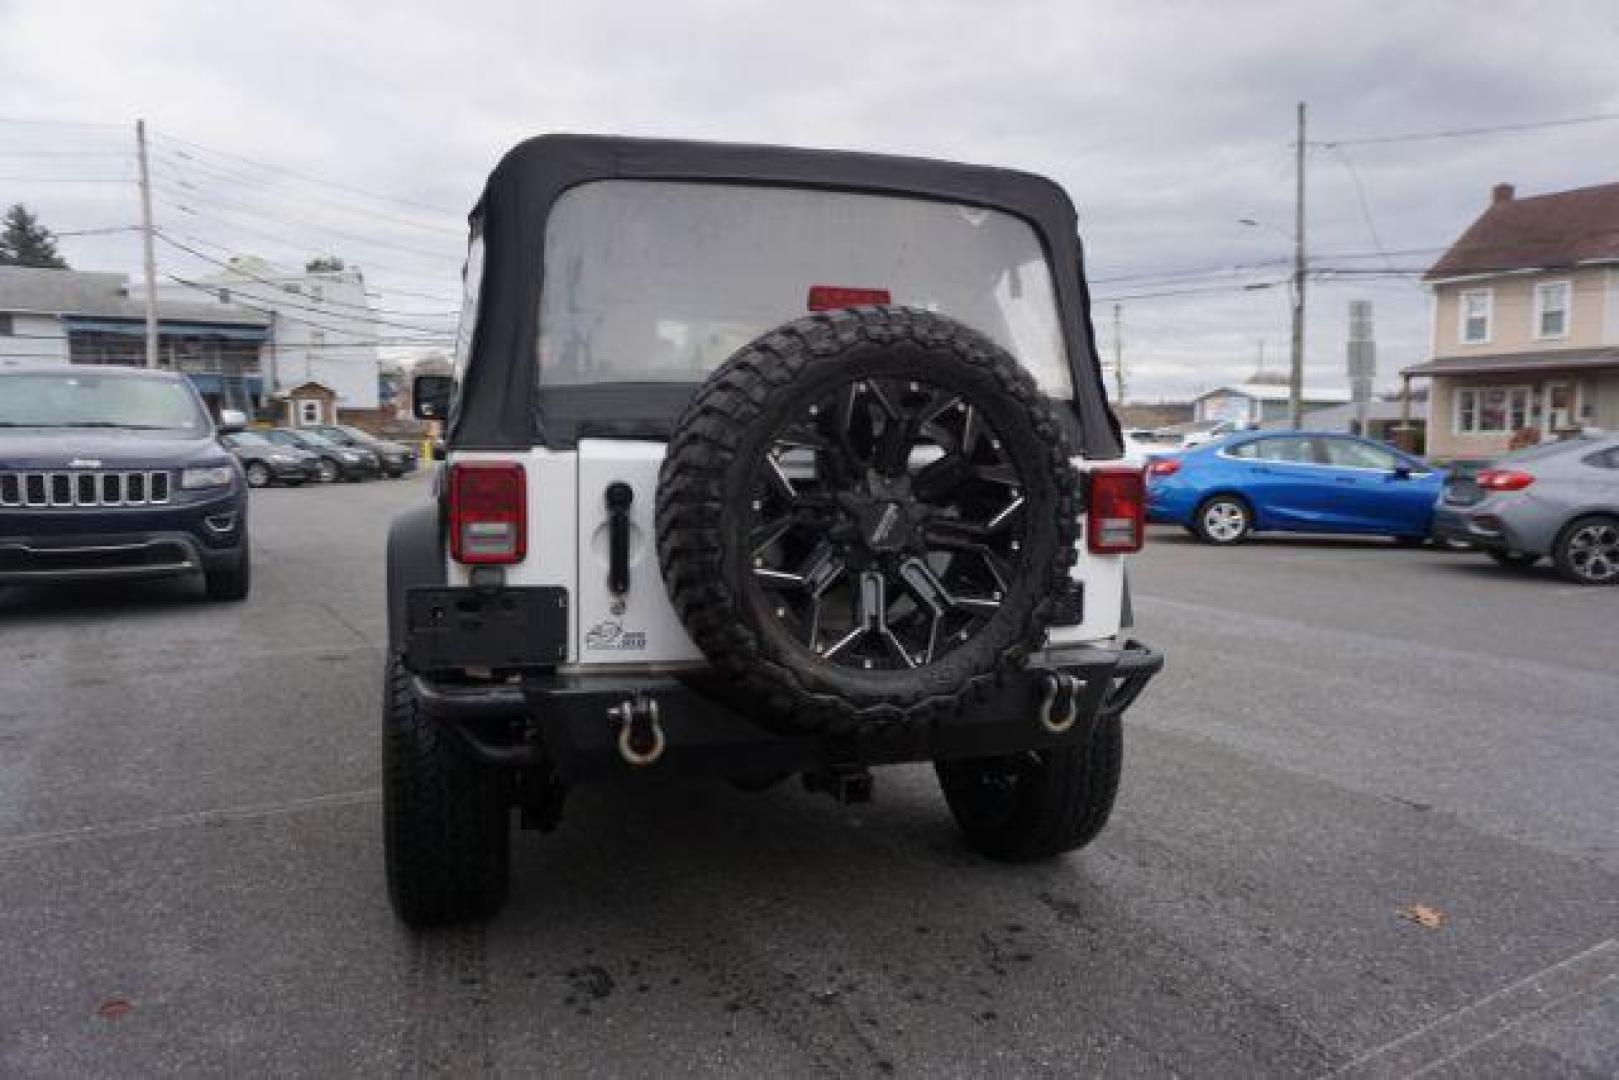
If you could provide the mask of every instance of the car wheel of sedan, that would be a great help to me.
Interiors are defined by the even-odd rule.
[[[337,481],[340,477],[341,470],[337,462],[332,459],[323,457],[318,463],[318,479],[324,483],[332,483]]]
[[[1537,554],[1501,549],[1491,549],[1486,553],[1501,566],[1514,569],[1526,569],[1536,564],[1540,558]]]
[[[246,480],[249,486],[255,488],[268,487],[272,480],[272,475],[268,467],[260,461],[249,462],[245,469]]]
[[[1554,548],[1553,558],[1559,572],[1566,580],[1583,585],[1619,585],[1619,518],[1603,515],[1580,518],[1565,527]]]
[[[1197,508],[1194,527],[1197,536],[1206,543],[1220,545],[1235,544],[1245,539],[1252,530],[1252,516],[1249,506],[1241,499],[1230,496],[1217,496],[1206,501]]]

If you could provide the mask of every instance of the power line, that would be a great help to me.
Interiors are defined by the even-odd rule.
[[[451,258],[445,252],[431,251],[377,239],[325,225],[305,225],[253,207],[223,200],[201,191],[188,183],[179,180],[190,192],[179,191],[170,186],[166,177],[162,182],[153,185],[156,189],[175,199],[201,203],[221,212],[243,214],[278,224],[341,237],[351,242],[390,250],[438,262]]]
[[[244,300],[236,299],[232,303],[245,308],[318,329],[346,335],[352,335],[352,329],[322,323],[303,317],[286,314],[278,308],[260,306]],[[165,273],[165,278],[186,287],[217,296],[220,286],[202,283],[170,273]],[[425,331],[419,340],[422,344],[446,340],[445,333],[437,330]],[[366,344],[363,339],[349,342],[354,345]],[[408,343],[417,343],[417,339],[413,339]],[[368,320],[372,322],[382,322],[379,320]],[[310,310],[301,307],[297,310]]]
[[[221,253],[229,259],[242,254],[241,249],[199,237],[190,233],[169,229],[170,235]],[[280,247],[299,253],[299,258],[306,257],[310,245],[239,226],[234,226],[219,219],[212,219],[229,228],[238,228],[268,240]],[[453,303],[456,299],[452,290],[435,294],[424,293],[373,282],[379,286],[379,293],[384,292],[437,302]],[[367,259],[363,270],[369,276],[374,270],[390,276],[419,281],[435,281],[433,276],[406,271]],[[212,217],[193,211],[187,211],[202,219]]]
[[[283,300],[277,298],[273,307],[262,309],[279,311],[286,309],[309,311],[319,315],[429,334],[441,334],[447,332],[444,327],[428,327],[399,322],[370,315],[361,316]],[[184,251],[203,261],[242,277],[279,290],[283,288],[282,283],[258,276],[237,266],[216,260],[172,239],[159,230],[153,234],[166,244]],[[217,295],[220,289],[229,289],[229,284],[215,283],[210,286],[204,286]],[[243,300],[243,306],[254,308],[253,304]],[[353,331],[341,330],[346,334]],[[188,281],[184,284],[196,284]]]
[[[1490,134],[1519,132],[1600,122],[1619,120],[1619,112],[1607,112],[1567,118],[1468,128],[1461,128],[1334,140],[1312,143],[1312,145],[1324,148],[1395,143],[1481,136]]]
[[[322,179],[279,165],[249,158],[229,152],[216,149],[166,133],[159,133],[161,138],[202,153],[239,162],[256,168],[274,171],[317,185],[343,191],[380,201],[426,210],[432,213],[454,218],[459,216],[440,207],[396,196],[388,195],[349,185]]]
[[[299,205],[310,204],[324,206],[343,214],[386,222],[420,230],[450,235],[465,239],[466,228],[452,228],[424,223],[370,209],[362,209],[356,204],[299,194],[294,196],[281,195],[280,198],[290,201],[295,199]],[[276,181],[243,173],[224,170],[210,163],[205,163],[178,150],[171,153],[164,151],[159,153],[158,160],[173,170],[193,170],[210,179],[260,188],[268,193],[282,190]]]
[[[1358,170],[1345,148],[1335,145],[1332,149],[1351,177],[1362,217],[1374,245],[1386,265],[1390,261],[1374,221]]]
[[[1192,288],[1105,296],[1093,296],[1091,300],[1093,304],[1118,302],[1143,299],[1227,292],[1237,292],[1264,289],[1286,284],[1285,280],[1275,281],[1195,287]]]
[[[279,290],[283,288],[285,283],[257,275],[236,264],[218,260],[164,234],[162,230],[156,230],[155,235],[169,245],[205,262],[244,278],[249,279]],[[377,313],[422,318],[452,318],[459,315],[459,311],[422,312],[402,311],[334,300],[320,299],[319,303],[329,307],[341,307],[358,309],[370,314]],[[321,313],[344,317],[342,312],[331,311]]]

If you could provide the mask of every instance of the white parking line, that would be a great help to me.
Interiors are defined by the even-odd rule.
[[[213,809],[124,822],[115,822],[70,829],[0,837],[0,856],[85,842],[128,837],[230,821],[244,821],[375,802],[380,798],[380,789],[372,788],[273,803]]]
[[[1619,974],[1619,941],[1612,938],[1489,994],[1479,1000],[1360,1057],[1330,1075],[1337,1077],[1414,1077],[1457,1061],[1468,1053],[1558,1005],[1610,986]]]

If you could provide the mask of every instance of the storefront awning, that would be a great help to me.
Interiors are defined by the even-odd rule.
[[[221,324],[160,320],[158,326],[161,337],[209,337],[246,342],[261,343],[268,339],[268,327],[234,324]],[[137,320],[112,319],[83,316],[69,316],[62,319],[69,333],[93,333],[137,337],[144,337],[146,331],[144,322]]]
[[[1408,377],[1424,377],[1458,375],[1501,375],[1528,374],[1596,368],[1619,368],[1619,349],[1608,347],[1525,354],[1501,354],[1439,358],[1401,369],[1401,374]]]

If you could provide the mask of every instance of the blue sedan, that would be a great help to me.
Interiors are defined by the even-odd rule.
[[[1426,538],[1444,477],[1440,470],[1382,444],[1347,435],[1297,432],[1250,432],[1228,437],[1184,452],[1152,458],[1147,469],[1147,513],[1149,521],[1182,525],[1207,543],[1236,544],[1255,532],[1273,531],[1391,536],[1414,544]]]

